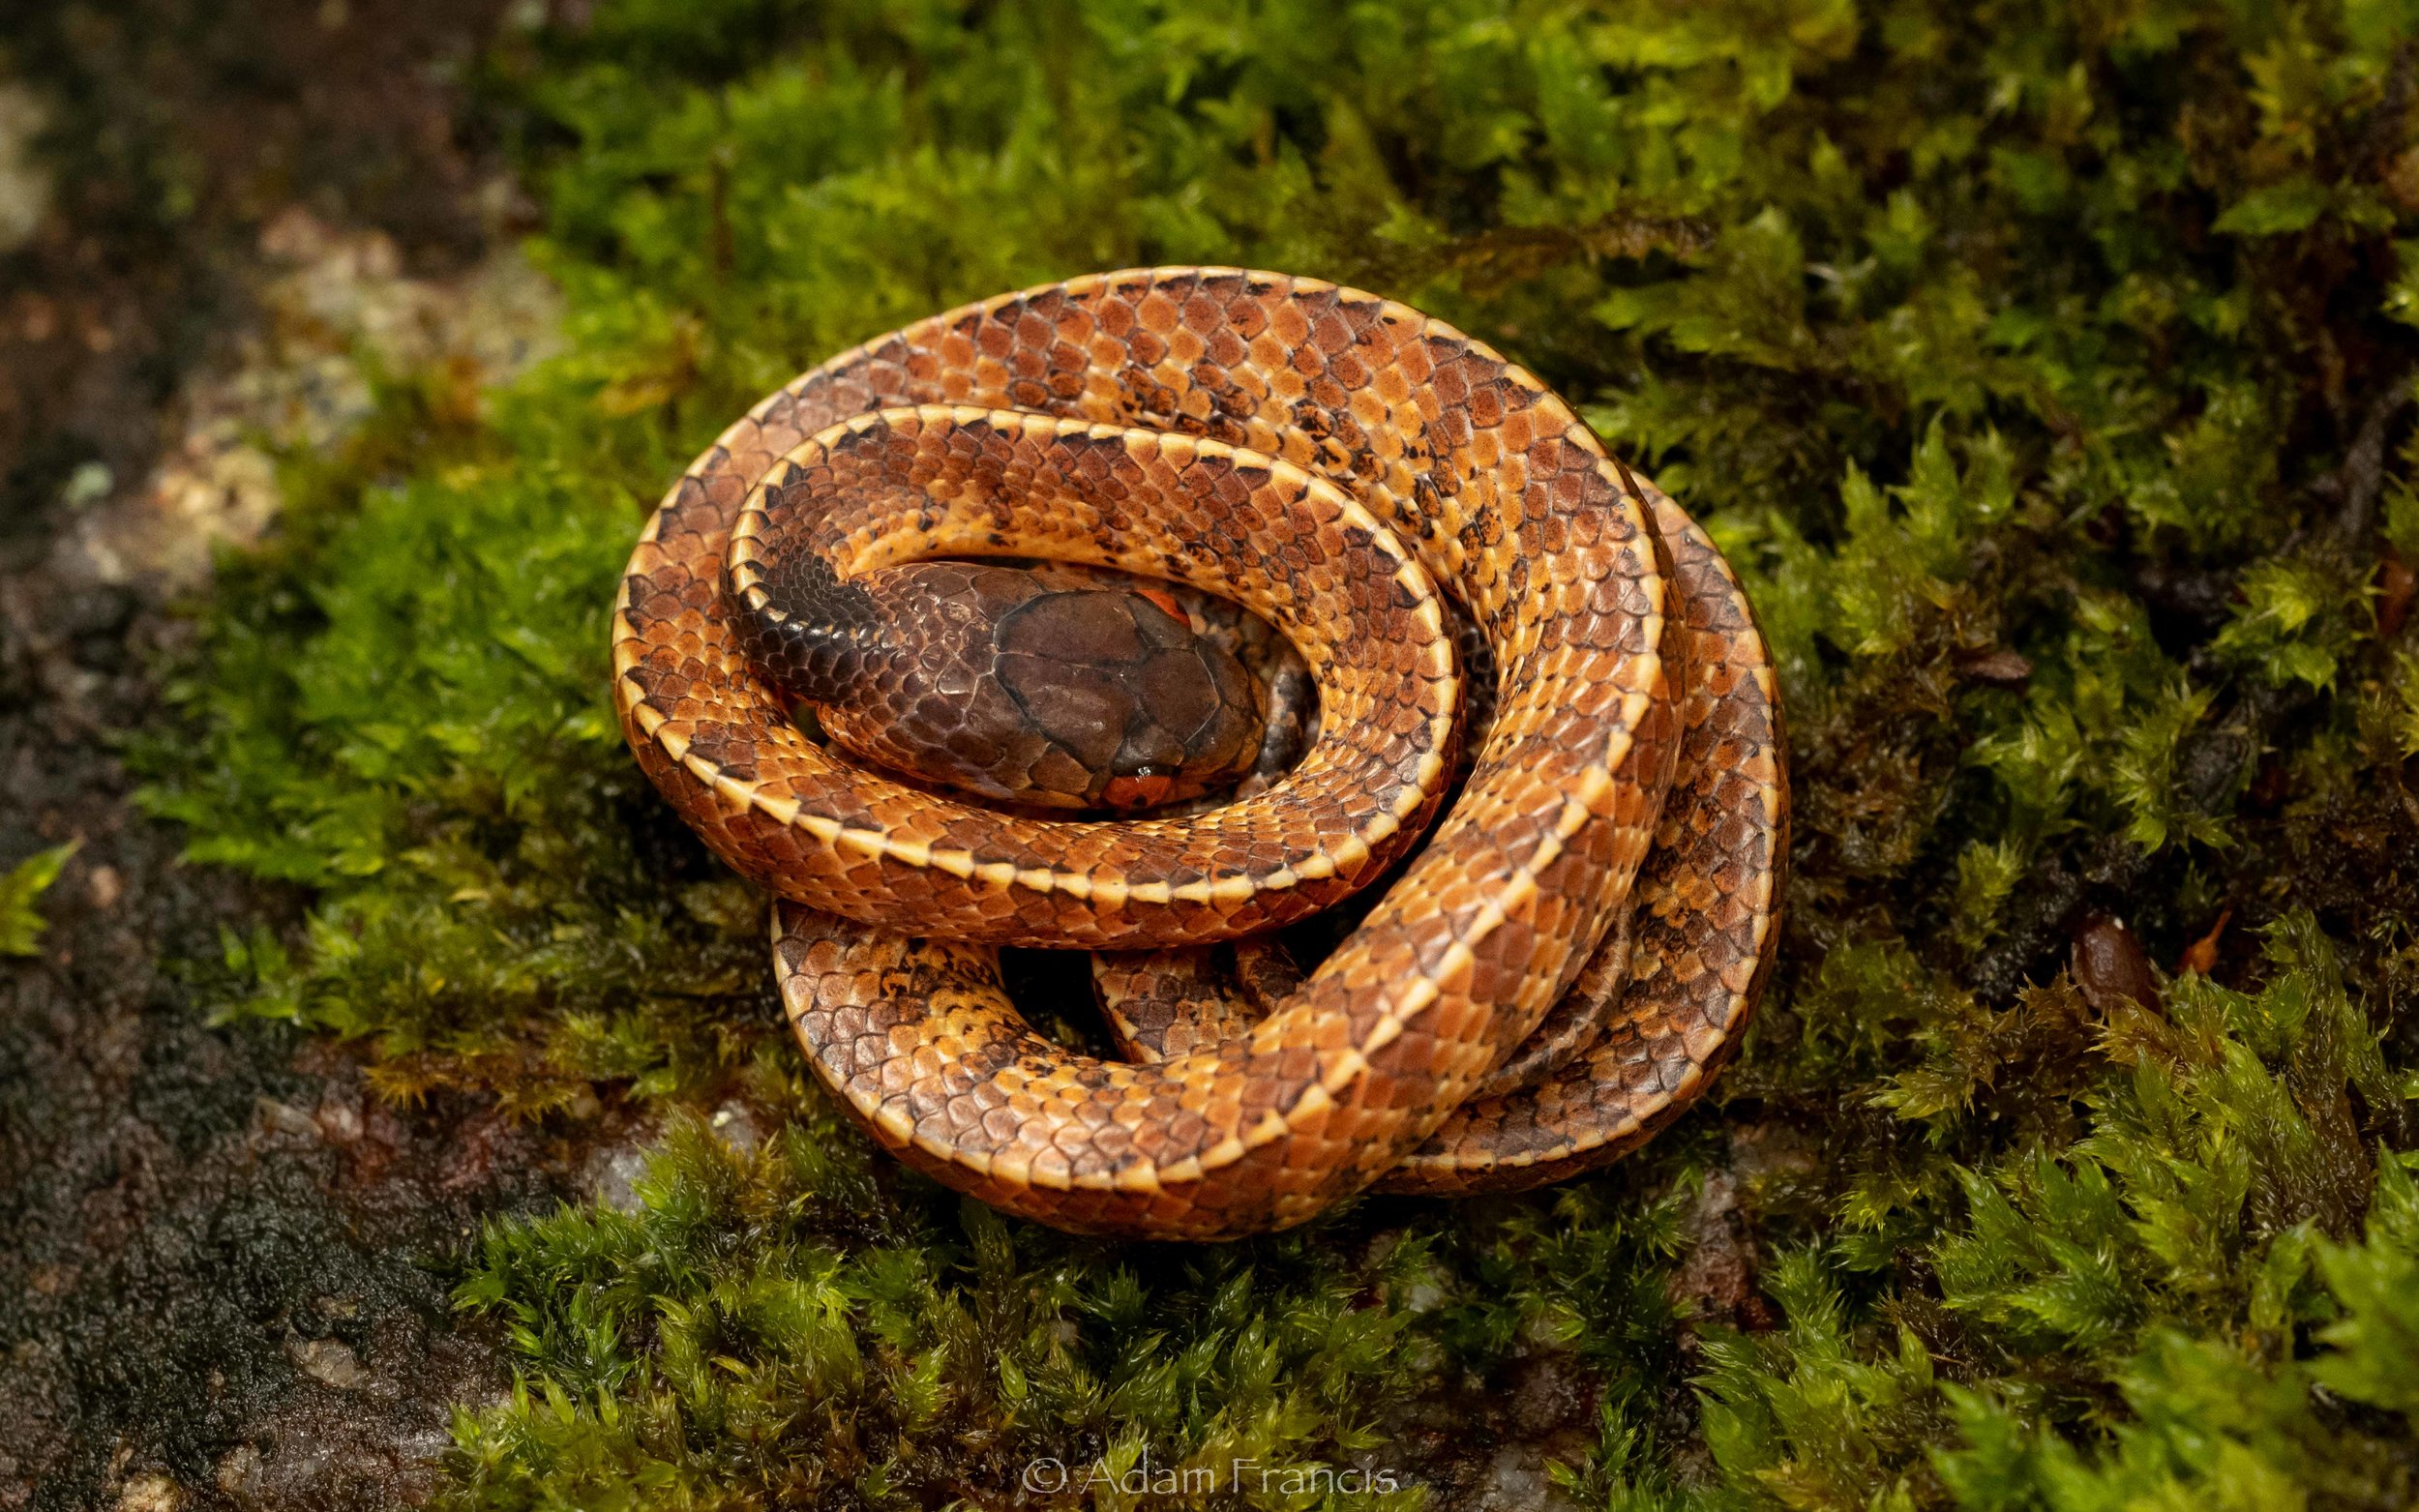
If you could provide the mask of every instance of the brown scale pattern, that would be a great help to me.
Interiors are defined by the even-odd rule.
[[[1788,802],[1777,679],[1742,590],[1715,545],[1670,499],[1657,493],[1655,518],[1674,559],[1687,665],[1679,768],[1648,860],[1637,879],[1628,929],[1603,947],[1628,946],[1628,966],[1607,976],[1602,952],[1549,1021],[1595,1025],[1569,1034],[1576,1048],[1499,1093],[1467,1101],[1377,1185],[1392,1192],[1448,1194],[1524,1190],[1600,1166],[1641,1143],[1687,1106],[1735,1051],[1771,967],[1787,860]]]
[[[678,481],[636,548],[613,623],[617,703],[641,764],[719,854],[783,898],[774,917],[776,968],[794,1025],[820,1075],[901,1158],[987,1201],[1067,1229],[1143,1236],[1219,1238],[1295,1223],[1371,1183],[1440,1192],[1530,1184],[1609,1158],[1684,1105],[1735,1044],[1771,952],[1787,807],[1770,659],[1721,558],[1669,500],[1633,486],[1562,401],[1485,347],[1404,307],[1315,281],[1190,267],[1082,278],[941,315],[841,355],[762,402]],[[751,498],[822,470],[815,505],[779,528],[851,576],[932,553],[1061,556],[1174,578],[1230,596],[1271,618],[1302,651],[1323,695],[1317,741],[1298,771],[1250,798],[1186,817],[1113,825],[1022,820],[971,808],[846,767],[800,735],[740,656],[721,580],[744,597]],[[1256,1023],[1224,1023],[1155,1064],[1090,1059],[1030,1033],[1000,992],[992,947],[1002,942],[1124,949],[1201,946],[1300,918],[1376,875],[1421,828],[1442,788],[1455,690],[1448,628],[1419,595],[1428,578],[1467,608],[1500,673],[1495,715],[1460,795],[1356,931]],[[1632,963],[1557,1056],[1531,1057],[1537,1081],[1472,1100],[1596,961],[1629,908]]]

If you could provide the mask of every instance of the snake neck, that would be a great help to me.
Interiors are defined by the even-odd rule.
[[[876,670],[872,664],[887,655],[881,638],[885,614],[875,597],[860,585],[841,580],[827,560],[813,552],[793,552],[782,559],[777,570],[742,585],[725,574],[724,592],[746,653],[757,666],[798,699],[821,704],[837,701]]]

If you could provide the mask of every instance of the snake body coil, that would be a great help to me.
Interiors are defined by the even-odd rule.
[[[1482,345],[1403,306],[1316,281],[1219,268],[1165,268],[1075,279],[940,315],[836,357],[762,401],[686,472],[644,529],[612,621],[616,703],[642,768],[719,855],[774,894],[775,966],[791,1020],[821,1079],[901,1158],[989,1202],[1063,1229],[1207,1239],[1287,1226],[1361,1188],[1435,1193],[1519,1189],[1598,1165],[1640,1141],[1693,1098],[1735,1047],[1772,957],[1788,815],[1776,680],[1742,593],[1716,548],[1667,497],[1632,483],[1561,400]],[[1297,768],[1266,791],[1195,816],[1119,823],[1029,820],[951,800],[851,766],[807,737],[747,657],[739,614],[762,607],[773,538],[818,554],[843,583],[937,555],[1065,557],[1208,588],[1264,614],[1302,651],[1321,689],[1320,737]],[[1029,1030],[999,987],[997,945],[1176,952],[1103,957],[1102,981],[1191,981],[1182,948],[1260,934],[1327,907],[1408,856],[1382,899],[1312,972],[1111,1010],[1132,1060],[1090,1058]],[[1457,798],[1427,832],[1453,767],[1458,669],[1439,590],[1468,614],[1498,670],[1494,710]]]

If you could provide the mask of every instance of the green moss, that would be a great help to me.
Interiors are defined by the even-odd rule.
[[[308,935],[228,942],[253,1010],[375,1041],[389,1095],[467,1084],[537,1116],[575,1117],[593,1090],[688,1115],[740,1091],[780,1125],[747,1156],[684,1124],[629,1213],[583,1209],[489,1234],[462,1296],[511,1324],[523,1390],[460,1426],[458,1503],[986,1504],[1025,1464],[1372,1463],[1450,1480],[1494,1431],[1421,1437],[1440,1414],[1491,1425],[1502,1383],[1544,1361],[1574,1374],[1596,1448],[1559,1450],[1588,1502],[1800,1507],[2403,1506],[2419,1493],[2411,1181],[2419,978],[2419,636],[2379,560],[2419,561],[2408,394],[2419,361],[2418,15],[2402,3],[1636,3],[791,5],[620,3],[498,47],[483,77],[549,217],[531,250],[569,299],[565,355],[497,394],[401,382],[345,456],[293,458],[284,539],[228,573],[187,695],[193,739],[146,757],[196,856],[314,890]],[[1271,265],[1370,285],[1450,318],[1535,367],[1704,518],[1746,576],[1784,669],[1801,826],[1784,960],[1748,1050],[1707,1108],[1616,1171],[1560,1192],[1478,1204],[1363,1202],[1299,1232],[1220,1250],[1117,1249],[1000,1222],[873,1157],[802,1082],[768,1001],[758,904],[717,872],[640,783],[607,716],[604,623],[615,574],[651,498],[732,414],[829,351],[960,300],[1092,268],[1186,259]],[[2089,912],[2122,913],[2157,964],[2180,963],[2155,1011],[2067,972],[2072,937]],[[1746,1279],[1709,1282],[1727,1241]]]
[[[1336,1456],[1376,1442],[1376,1419],[1406,1391],[1404,1316],[1355,1302],[1368,1273],[1301,1239],[1197,1254],[1168,1264],[1085,1246],[916,1191],[901,1201],[862,1146],[821,1121],[787,1128],[748,1158],[693,1125],[675,1134],[641,1187],[639,1212],[578,1212],[490,1232],[463,1299],[506,1312],[530,1377],[509,1409],[463,1425],[463,1505],[572,1501],[584,1507],[654,1499],[828,1501],[969,1498],[1017,1483],[1030,1461],[1147,1455],[1176,1468]],[[1405,1246],[1376,1267],[1390,1279],[1417,1274],[1419,1251]]]
[[[0,955],[30,956],[39,953],[39,940],[48,925],[36,906],[43,894],[55,882],[66,861],[78,846],[76,842],[72,842],[38,852],[24,859],[0,877]]]

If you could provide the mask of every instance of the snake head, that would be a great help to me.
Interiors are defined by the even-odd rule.
[[[1230,652],[1193,631],[1174,600],[1152,590],[1078,589],[1039,592],[995,621],[992,645],[996,676],[1020,712],[1019,727],[1046,740],[1050,752],[1035,763],[1032,790],[1068,794],[1087,806],[1127,809],[1156,806],[1236,782],[1248,771],[1260,749],[1264,725],[1258,686]],[[1082,773],[1078,791],[1075,773],[1056,758],[1062,756]]]
[[[817,576],[777,575],[755,638],[757,659],[774,678],[816,706],[825,734],[857,756],[942,785],[1011,803],[1073,809],[1143,809],[1197,795],[1240,781],[1260,755],[1265,724],[1260,685],[1226,648],[1195,630],[1173,596],[1150,584],[1069,587],[1021,569],[940,560],[881,570],[843,584]]]

